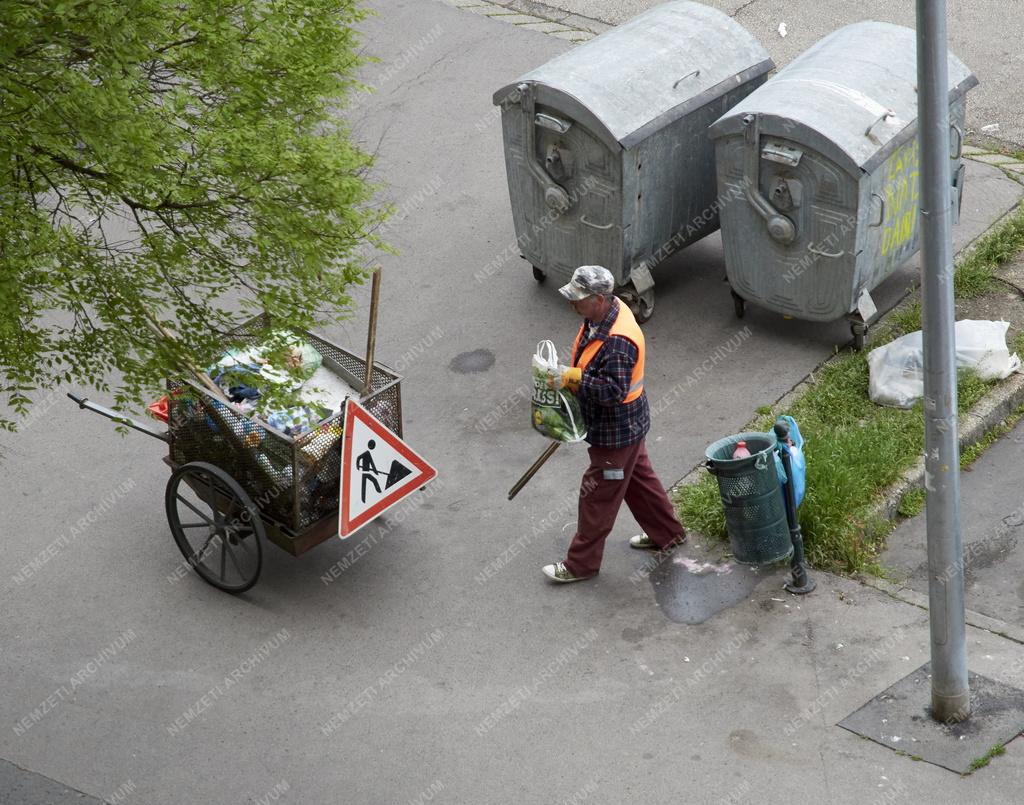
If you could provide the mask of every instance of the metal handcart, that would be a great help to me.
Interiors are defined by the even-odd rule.
[[[251,588],[258,579],[262,564],[262,545],[267,539],[296,557],[337,534],[344,410],[300,435],[290,437],[216,398],[210,391],[188,380],[169,380],[167,430],[134,420],[74,394],[67,395],[80,406],[168,443],[165,463],[172,469],[165,493],[166,515],[174,539],[187,562],[204,581],[226,592],[241,593]],[[359,403],[398,436],[402,437],[401,378],[393,370],[367,356],[374,368],[367,384],[367,361],[316,334],[299,333],[322,354],[324,365],[356,389],[369,388],[360,395]],[[261,314],[227,335],[225,343],[255,345],[271,325],[268,317]]]

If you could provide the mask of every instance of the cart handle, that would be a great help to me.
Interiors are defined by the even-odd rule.
[[[170,442],[167,434],[154,428],[118,413],[110,409],[90,401],[86,398],[79,397],[71,393],[67,393],[68,397],[78,405],[80,409],[88,410],[101,415],[115,422],[151,436],[165,442]]]

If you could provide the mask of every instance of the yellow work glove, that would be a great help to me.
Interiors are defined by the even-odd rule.
[[[553,374],[549,373],[547,379],[547,384],[549,388],[556,389],[567,388],[574,393],[578,390],[582,375],[582,369],[575,367],[570,367],[560,374]]]
[[[570,367],[563,372],[561,377],[562,385],[574,393],[578,391],[582,378],[582,369],[577,367]]]

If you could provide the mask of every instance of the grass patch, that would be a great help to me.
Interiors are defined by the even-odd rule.
[[[890,320],[894,326],[900,330],[904,335],[922,329],[922,311],[920,301],[916,301],[894,312],[890,316]]]
[[[809,561],[815,566],[840,573],[871,572],[878,566],[875,558],[892,526],[870,514],[879,493],[898,479],[924,451],[924,424],[921,403],[908,411],[877,406],[867,398],[869,373],[865,353],[846,353],[823,367],[813,378],[812,386],[786,411],[795,417],[806,440],[807,492],[799,515]],[[680,515],[684,525],[710,537],[727,538],[724,517],[716,480],[709,476],[697,484],[682,489],[679,494]],[[959,379],[958,387],[961,412],[971,407],[991,385],[966,372]],[[746,430],[767,429],[762,415]]]
[[[1014,257],[1024,246],[1024,206],[1001,225],[981,237],[973,251],[958,263],[954,275],[954,293],[958,299],[976,298],[990,289],[996,268]]]
[[[1014,337],[1010,345],[1010,349],[1011,355],[1015,353],[1019,355],[1024,352],[1024,330],[1022,330]]]
[[[903,496],[897,510],[900,515],[909,518],[919,515],[924,510],[926,497],[926,492],[924,488],[917,487],[907,491]]]
[[[720,497],[717,479],[707,474],[699,483],[682,488],[675,498],[682,522],[687,528],[695,530],[708,537],[721,540],[727,539],[727,535],[724,512]]]
[[[808,465],[807,494],[801,510],[801,522],[809,560],[817,566],[847,572],[859,571],[874,558],[877,547],[867,526],[867,511],[876,493],[896,480],[900,474],[923,450],[923,422],[920,405],[909,411],[874,406],[867,398],[868,370],[865,354],[850,353],[830,364],[819,375],[815,384],[793,407],[791,413],[800,425],[806,440],[805,451]]]
[[[995,744],[984,756],[974,759],[969,766],[972,772],[984,767],[988,765],[991,760],[995,757],[1005,754],[1005,746],[1002,744]]]
[[[1024,416],[1024,406],[1016,409],[1004,420],[985,433],[979,441],[963,450],[960,459],[960,465],[962,469],[967,468],[972,464],[993,444],[1000,438],[1010,432]]]
[[[963,450],[960,457],[960,465],[961,469],[967,468],[971,465],[999,438],[1011,430],[1011,426],[1004,423],[1001,423],[985,433],[979,441]]]
[[[962,414],[973,408],[975,404],[982,399],[995,382],[982,380],[974,372],[960,371],[958,379],[958,413]]]

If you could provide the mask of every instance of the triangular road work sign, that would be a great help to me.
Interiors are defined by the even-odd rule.
[[[339,520],[339,535],[347,538],[364,525],[434,478],[437,472],[402,440],[360,405],[350,398],[346,403],[342,454]]]

